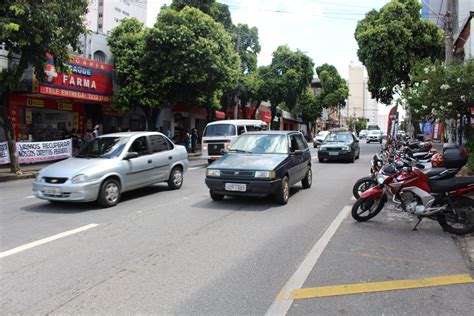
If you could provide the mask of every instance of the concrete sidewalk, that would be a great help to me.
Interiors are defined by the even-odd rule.
[[[27,164],[21,165],[22,174],[15,174],[11,173],[10,166],[8,165],[0,165],[0,182],[10,181],[24,179],[32,178],[36,177],[37,172],[42,169],[58,161],[50,161],[52,162],[47,162],[32,164]],[[188,153],[188,160],[192,161],[201,159],[201,152],[199,151],[195,153]]]

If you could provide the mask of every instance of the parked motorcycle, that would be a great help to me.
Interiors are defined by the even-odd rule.
[[[377,185],[362,193],[352,209],[352,217],[358,221],[366,221],[374,217],[382,210],[390,197],[398,208],[419,218],[413,230],[417,228],[422,219],[427,218],[437,220],[444,230],[457,235],[469,234],[474,232],[474,200],[468,197],[467,193],[474,191],[474,177],[453,177],[449,179],[441,180],[430,179],[428,175],[416,167],[406,167],[402,160],[384,166],[377,175]],[[466,149],[459,149],[445,156],[445,165],[452,168],[465,165],[468,157]]]

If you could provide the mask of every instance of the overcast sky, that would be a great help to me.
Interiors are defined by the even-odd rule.
[[[378,9],[390,0],[354,0],[350,1],[338,0],[221,0],[217,2],[226,3],[231,11],[233,23],[244,23],[258,28],[260,42],[262,49],[258,57],[258,65],[268,65],[272,58],[272,52],[280,45],[286,44],[293,50],[299,49],[311,57],[317,66],[326,63],[336,66],[342,77],[348,79],[348,68],[350,63],[360,64],[357,57],[357,44],[354,38],[354,33],[357,21],[363,18],[366,12],[374,8]],[[148,0],[147,26],[151,27],[154,23],[162,5],[171,3],[171,1],[161,0]]]

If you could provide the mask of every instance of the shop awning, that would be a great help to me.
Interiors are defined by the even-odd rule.
[[[189,106],[182,104],[177,104],[172,108],[172,112],[176,112],[191,113],[199,115],[207,116],[207,112],[204,108],[195,106]]]
[[[215,118],[219,120],[225,119],[225,113],[222,111],[216,111],[215,114]]]

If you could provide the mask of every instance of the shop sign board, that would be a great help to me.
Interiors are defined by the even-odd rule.
[[[1,142],[0,145],[0,164],[8,164],[10,161],[9,155],[8,144],[7,142]]]
[[[41,162],[68,158],[72,156],[72,139],[66,139],[64,140],[55,141],[37,142],[17,142],[16,145],[20,164]],[[8,149],[7,152],[8,155]]]
[[[112,66],[96,61],[77,56],[73,56],[71,61],[68,64],[71,70],[70,74],[64,73],[58,73],[55,68],[52,56],[49,56],[45,69],[45,73],[46,77],[44,82],[40,84],[40,93],[44,94],[91,101],[102,102],[111,102],[113,91],[112,76],[113,70]]]
[[[29,99],[28,97],[27,101],[27,105],[30,107],[34,107],[43,108],[44,106],[44,100],[34,99]]]

